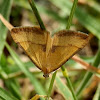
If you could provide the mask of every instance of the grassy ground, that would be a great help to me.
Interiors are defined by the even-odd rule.
[[[83,65],[71,59],[63,65],[62,72],[60,67],[57,71],[57,75],[56,75],[52,73],[50,74],[49,78],[45,79],[42,72],[32,63],[24,52],[13,40],[10,34],[10,33],[0,20],[0,100],[28,100],[34,96],[36,95],[32,100],[36,100],[37,98],[41,97],[42,100],[44,100],[45,96],[46,95],[50,96],[54,100],[99,100],[100,98],[100,73],[99,69],[100,47],[100,42],[99,44],[100,36],[100,5],[99,1],[95,0],[78,0],[78,1],[77,8],[74,3],[73,12],[72,10],[72,6],[73,4],[72,0],[39,0],[35,0],[36,6],[40,15],[40,19],[39,21],[37,17],[35,17],[36,13],[34,15],[30,6],[28,0],[1,0],[0,3],[0,12],[4,17],[6,19],[14,26],[28,26],[37,25],[40,20],[43,21],[42,26],[45,27],[52,35],[56,32],[62,29],[68,29],[76,31],[80,31],[89,34],[90,38],[90,40],[88,44],[79,52],[77,54],[82,60],[88,64],[92,65],[92,67],[97,67],[96,72],[95,70],[90,68],[84,69]],[[68,73],[68,77],[66,79],[66,77]],[[71,15],[70,12],[72,12],[73,13]],[[77,2],[77,0],[73,2]],[[34,7],[33,10],[34,12]],[[74,12],[75,9],[75,14]],[[65,75],[64,73],[65,70]],[[54,79],[54,84],[53,82]],[[44,22],[44,26],[43,25]]]

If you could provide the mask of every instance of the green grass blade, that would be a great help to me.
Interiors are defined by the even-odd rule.
[[[6,100],[1,97],[0,98],[0,99],[1,100]]]
[[[67,70],[63,65],[61,68],[64,78],[66,79],[67,85],[69,87],[74,99],[75,100],[77,100],[76,94],[75,94],[73,86],[70,80],[69,75]]]
[[[100,82],[99,84],[95,94],[93,98],[93,100],[100,100]]]
[[[0,97],[4,99],[5,100],[18,100],[18,99],[14,97],[6,91],[4,89],[0,88]]]
[[[99,39],[100,39],[100,26],[99,28],[100,24],[98,21],[99,20],[97,20],[93,17],[89,15],[86,11],[82,10],[82,8],[78,8],[76,12],[76,16],[81,24],[93,34]]]
[[[39,24],[41,29],[43,30],[47,30],[46,29],[42,20],[36,6],[34,0],[28,0],[31,7],[37,20]]]
[[[68,87],[64,84],[63,84],[61,80],[57,75],[56,80],[56,85],[59,90],[63,96],[64,96],[65,100],[74,100],[71,92]]]
[[[100,39],[100,26],[99,28],[100,24],[94,17],[93,17],[85,11],[83,11],[85,10],[80,7],[77,7],[75,15],[80,23],[87,29],[96,36]],[[62,10],[62,12],[64,12],[65,17],[68,13],[69,10],[70,12],[72,5],[72,4],[70,0],[59,0],[59,2],[56,0],[50,0],[51,2]]]
[[[18,80],[14,79],[10,79],[8,80],[4,80],[5,86],[8,87],[6,88],[10,90],[8,91],[17,98],[19,99],[23,98],[21,97],[22,95],[20,89],[17,85]]]
[[[47,99],[45,100],[48,100],[50,97],[54,83],[56,77],[57,71],[55,71],[52,76],[52,77],[48,91],[47,95]]]
[[[57,14],[59,13],[49,10],[43,6],[44,7],[40,6],[37,6],[37,7],[41,13],[42,12],[43,12],[48,15],[60,22],[62,22],[65,26],[66,21],[67,21],[64,17],[67,15],[69,15],[72,5],[71,1],[67,0],[59,0],[59,3],[58,0],[50,0],[50,2],[51,2],[55,5],[60,9],[61,9],[61,10],[63,17],[62,17],[59,15]],[[99,35],[100,30],[99,25],[100,27],[100,23],[97,21],[99,20],[97,20],[85,11],[80,7],[77,7],[75,15],[80,23],[87,29],[96,36],[100,39],[100,33]],[[24,2],[26,0],[23,0],[23,3],[21,0],[17,0],[21,3],[19,3],[15,0],[15,2],[16,4],[28,9],[30,9],[30,7],[26,4],[28,3]]]
[[[34,87],[34,88],[38,94],[39,93],[41,95],[46,95],[45,91],[43,87],[40,83],[36,78],[36,77],[29,72],[22,62],[19,57],[10,47],[6,42],[6,46],[11,55],[15,61],[18,66],[21,70],[30,80]]]
[[[80,84],[79,88],[77,90],[77,96],[80,96],[81,93],[86,86],[90,81],[93,75],[93,73],[89,72],[87,72],[84,78]],[[95,57],[95,59],[92,65],[96,67],[98,67],[98,66],[100,63],[100,47]]]
[[[13,0],[3,0],[2,4],[0,4],[0,12],[4,17],[4,18],[8,20],[9,18],[10,13],[11,9],[12,3]],[[1,21],[0,19],[0,44],[1,42],[0,47],[0,57],[1,59],[1,55],[4,47],[5,40],[7,35],[7,29]]]
[[[100,13],[100,4],[93,0],[94,1],[90,1],[89,0],[88,5],[99,13]]]
[[[36,5],[39,10],[40,14],[41,12],[47,14],[49,16],[51,16],[56,20],[63,23],[67,23],[65,21],[65,19],[64,19],[60,16],[56,13],[58,12],[52,11],[52,10],[38,4]],[[14,3],[17,5],[29,10],[31,10],[26,0],[21,1],[23,0],[14,0]]]
[[[3,71],[0,73],[0,75],[2,75],[2,79],[4,81],[5,86],[7,89],[9,89],[9,92],[12,93],[12,95],[13,95],[19,99],[21,99],[21,92],[19,87],[18,82],[16,79],[9,79],[9,80],[6,80],[5,78],[8,77],[8,75],[11,72],[8,66],[7,66],[7,59],[6,59],[6,56],[2,53],[1,59],[0,59],[0,66],[1,66],[1,70]],[[5,73],[6,77],[4,77],[4,74],[3,73]],[[2,72],[4,72],[2,73]]]

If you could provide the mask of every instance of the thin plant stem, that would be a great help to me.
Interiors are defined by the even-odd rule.
[[[100,74],[100,69],[95,67],[88,63],[84,61],[80,58],[78,56],[74,55],[72,58],[72,60],[76,61],[76,62],[81,64],[81,66],[82,64],[84,69],[89,71],[90,72]]]
[[[68,75],[67,71],[68,70],[64,68],[66,67],[62,66],[61,69],[63,74],[67,81],[69,87],[72,93],[74,100],[77,100],[77,98],[74,91],[73,87]],[[76,8],[77,6],[77,4],[78,0],[74,0],[74,2],[71,10],[70,15],[68,20],[66,29],[69,29],[71,25],[73,16]]]
[[[46,29],[42,20],[37,9],[35,5],[34,0],[28,0],[33,11],[36,17],[41,29],[43,30],[47,30]],[[55,72],[54,73],[52,77],[51,81],[47,95],[47,100],[48,100],[49,96],[50,97],[53,86],[56,75],[57,71]]]
[[[54,82],[57,72],[56,70],[53,75],[52,76],[52,77],[49,88],[47,95],[47,99],[45,100],[49,100],[49,98],[51,94]]]
[[[31,6],[31,8],[32,8],[35,15],[41,28],[41,29],[46,30],[45,25],[44,27],[43,21],[42,21],[37,9],[33,0],[28,0]],[[72,21],[73,15],[74,14],[77,3],[78,0],[74,0],[73,6],[69,17],[68,23],[66,29],[69,29]],[[56,75],[57,72],[55,72],[52,77],[49,89],[48,94],[47,95],[49,99],[51,92],[53,85]],[[66,78],[69,84],[69,86],[73,95],[74,99],[75,100],[77,100],[75,94],[71,83],[68,76]],[[60,69],[66,69],[63,67]],[[62,71],[63,71],[64,70],[62,70]],[[66,73],[66,75],[67,75],[67,74]]]
[[[74,100],[77,100],[76,95],[75,95],[73,87],[71,82],[69,78],[69,76],[67,71],[68,70],[64,68],[64,66],[61,67],[63,75],[66,79],[67,81],[67,83],[72,93]]]
[[[41,29],[43,30],[47,30],[46,29],[42,20],[40,16],[38,11],[34,2],[34,0],[28,0],[31,7],[36,17]]]
[[[70,15],[68,20],[66,29],[69,29],[71,25],[73,16],[75,12],[75,8],[76,10],[78,0],[74,0],[74,2],[71,10]]]

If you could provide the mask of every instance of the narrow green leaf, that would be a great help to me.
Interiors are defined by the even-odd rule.
[[[51,9],[49,9],[41,5],[37,4],[36,5],[40,13],[44,13],[47,14],[47,15],[52,17],[58,21],[65,23],[66,23],[64,18],[63,18],[59,15],[58,15],[56,11],[54,11]],[[31,10],[29,5],[26,0],[21,1],[23,0],[14,0],[14,3],[19,6],[23,7],[29,10]],[[69,12],[69,11],[68,10],[68,12]]]
[[[98,12],[99,14],[100,12],[100,4],[97,2],[93,0],[89,1],[88,0],[88,5]]]
[[[9,92],[17,98],[19,99],[23,98],[21,96],[21,92],[19,86],[17,84],[18,81],[15,79],[10,79],[8,80],[4,80],[5,85],[9,90]]]
[[[41,95],[45,95],[46,94],[44,89],[42,85],[40,83],[36,78],[34,75],[32,75],[24,65],[17,54],[13,51],[7,43],[6,42],[6,46],[11,55],[15,61],[18,66],[25,75],[29,78],[33,85],[35,90],[37,90],[35,91]]]
[[[93,98],[93,100],[100,100],[100,82],[99,84],[95,94]]]
[[[10,93],[12,93],[12,95],[13,95],[19,99],[21,99],[21,93],[20,89],[18,85],[18,81],[16,79],[12,79],[6,80],[4,79],[7,78],[9,73],[11,72],[8,66],[7,65],[7,60],[5,55],[3,53],[0,60],[1,68],[2,72],[0,73],[2,76],[2,78],[6,87],[8,88]],[[6,77],[5,78],[5,76],[6,76]]]
[[[55,71],[52,76],[52,77],[49,87],[47,95],[47,99],[45,100],[49,99],[51,94],[54,83],[56,77],[57,71]]]
[[[0,99],[1,100],[6,100],[1,97],[0,98]]]
[[[18,100],[18,99],[14,97],[6,91],[4,89],[0,88],[0,97],[6,100]]]
[[[7,60],[4,54],[5,53],[2,53],[0,61],[1,66],[2,66],[6,67],[7,65]]]
[[[11,9],[12,3],[13,0],[3,0],[2,4],[0,4],[1,5],[0,8],[0,12],[4,17],[4,18],[8,20],[9,18],[10,13]],[[7,33],[7,29],[1,21],[0,19],[0,44],[1,42],[0,47],[0,57],[1,59],[2,50],[3,52],[4,44],[6,39]]]
[[[39,24],[41,29],[43,30],[47,30],[46,29],[42,20],[36,6],[34,0],[28,0],[32,9],[37,20]]]
[[[78,8],[76,12],[76,16],[81,24],[93,34],[96,36],[97,36],[98,39],[100,39],[100,28],[99,25],[100,27],[100,22],[99,22],[93,17],[89,15],[86,11],[82,10],[82,8]]]
[[[61,80],[57,75],[56,80],[56,85],[59,90],[63,96],[64,96],[66,100],[74,100],[72,95],[68,87],[63,83],[62,82]]]
[[[87,72],[80,85],[77,90],[77,96],[80,96],[81,93],[88,83],[90,82],[93,75],[93,73],[89,72]],[[99,49],[95,57],[95,59],[92,65],[96,67],[98,67],[100,63],[100,59],[99,61],[100,55],[100,48]],[[99,48],[100,46],[99,44]]]
[[[81,7],[77,7],[75,15],[80,23],[87,29],[96,36],[100,39],[100,28],[99,25],[100,27],[100,22],[99,22],[93,17],[89,14],[83,9]],[[61,9],[61,10],[64,14],[66,17],[67,13],[65,13],[71,10],[72,4],[70,0],[59,0],[59,2],[56,0],[50,0],[51,2]],[[66,21],[67,23],[67,20]]]
[[[69,0],[59,0],[59,3],[58,0],[50,0],[50,2],[51,2],[55,5],[56,5],[60,10],[61,8],[60,15],[56,12],[55,12],[50,9],[50,10],[43,6],[43,8],[40,4],[40,7],[38,4],[37,8],[38,8],[40,12],[43,12],[48,15],[52,17],[58,21],[63,23],[65,25],[66,22],[67,24],[67,20],[65,19],[66,15],[69,15],[72,5],[72,2]],[[99,20],[97,20],[92,16],[85,11],[83,11],[85,10],[81,8],[83,7],[77,7],[75,15],[81,24],[92,33],[100,39],[100,33],[99,35],[100,30],[99,25],[100,27],[100,23],[97,21]],[[24,2],[26,0],[23,0],[23,2],[21,0],[17,0],[21,3],[19,3],[15,0],[15,2],[16,4],[28,9],[30,9],[26,2]],[[62,17],[60,16],[63,15]]]

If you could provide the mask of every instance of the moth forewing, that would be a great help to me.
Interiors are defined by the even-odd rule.
[[[89,36],[88,35],[81,32],[70,31],[66,30],[62,30],[56,33],[52,39],[49,32],[45,30],[41,30],[40,27],[13,27],[10,23],[5,20],[1,14],[0,13],[0,18],[1,20],[5,25],[11,32],[11,35],[15,42],[21,46],[29,57],[38,68],[44,72],[44,76],[47,77],[49,73],[54,71],[55,70],[59,68],[70,58],[81,49],[88,43]]]
[[[52,43],[52,48],[49,53],[49,55],[47,59],[48,59],[48,65],[47,70],[48,68],[48,73],[49,73],[59,68],[60,67],[70,58],[81,49],[88,43],[88,35],[81,32],[70,31],[64,30],[62,30],[58,32],[54,35],[53,45]]]
[[[27,54],[32,60],[39,68],[40,69],[44,72],[46,72],[46,66],[45,68],[46,64],[45,66],[46,61],[45,63],[46,59],[46,50],[47,38],[47,34],[50,34],[46,31],[44,31],[39,28],[40,27],[17,27],[19,28],[15,28],[11,30],[11,34],[15,42],[20,44],[21,46]]]

